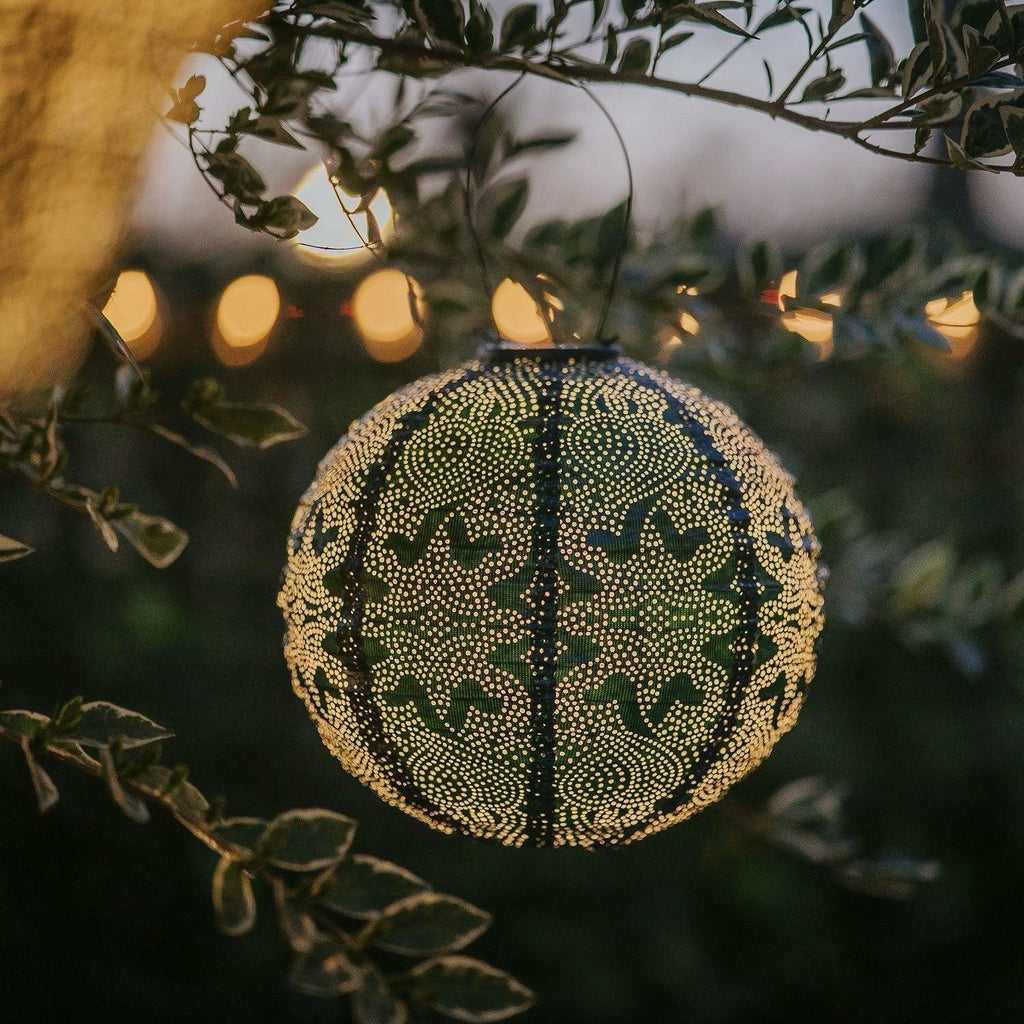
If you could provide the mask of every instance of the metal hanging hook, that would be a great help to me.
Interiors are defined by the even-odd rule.
[[[595,334],[595,341],[600,347],[611,347],[617,338],[604,338],[604,332],[614,296],[619,284],[622,265],[628,245],[634,193],[634,176],[628,150],[617,124],[605,106],[584,83],[576,82],[573,84],[583,92],[599,110],[613,131],[623,157],[627,179],[627,196],[625,202],[621,238],[612,266],[608,290],[602,306]],[[488,267],[485,249],[474,220],[473,185],[473,172],[479,140],[486,124],[500,103],[523,81],[528,73],[524,70],[489,103],[475,127],[468,150],[464,186],[464,204],[467,226],[471,237],[488,303],[492,300],[494,288]]]

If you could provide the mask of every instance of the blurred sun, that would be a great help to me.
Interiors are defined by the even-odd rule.
[[[300,233],[292,240],[300,252],[326,262],[355,262],[365,258],[370,253],[365,244],[370,238],[366,214],[352,212],[347,215],[331,182],[325,165],[321,163],[311,170],[301,181],[294,193],[319,219],[312,227]],[[392,227],[392,210],[387,195],[381,189],[368,206],[385,238]],[[359,197],[348,197],[341,191],[341,196],[348,211],[354,211],[359,204]]]

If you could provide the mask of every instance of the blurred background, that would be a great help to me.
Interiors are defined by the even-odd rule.
[[[320,458],[358,416],[397,387],[439,366],[401,297],[406,287],[357,253],[331,257],[302,245],[352,246],[320,165],[309,153],[275,161],[281,187],[297,193],[323,220],[297,243],[275,244],[238,229],[173,141],[157,136],[107,315],[168,393],[213,374],[237,397],[279,403],[311,427],[305,439],[261,453],[230,451],[238,492],[211,468],[148,435],[84,425],[73,434],[77,477],[96,486],[116,479],[128,499],[181,523],[192,537],[182,557],[159,573],[127,549],[111,555],[88,522],[4,483],[4,527],[38,552],[4,568],[0,596],[2,705],[45,709],[78,693],[135,707],[177,732],[168,756],[188,763],[203,790],[227,796],[229,813],[269,816],[292,806],[327,806],[360,819],[356,849],[390,859],[495,914],[495,925],[473,950],[537,990],[538,1004],[523,1020],[553,1022],[848,1020],[1019,1021],[1024,1011],[1020,881],[1024,844],[1024,586],[1024,353],[1019,342],[978,321],[970,296],[926,310],[953,346],[949,354],[896,349],[846,360],[832,358],[828,329],[796,323],[804,357],[753,370],[694,358],[685,365],[690,380],[733,405],[797,477],[832,568],[819,670],[798,726],[722,806],[630,848],[605,852],[505,850],[435,833],[376,800],[330,758],[289,685],[275,600],[291,515]],[[69,1016],[155,1021],[321,1021],[345,1019],[343,1005],[304,998],[286,987],[286,949],[262,893],[263,924],[242,940],[218,934],[208,899],[213,856],[166,819],[142,829],[121,817],[99,785],[56,768],[62,803],[40,821],[17,749],[0,750],[0,1007],[9,1021],[47,1021]],[[607,93],[637,166],[638,225],[652,227],[682,209],[715,203],[736,240],[767,233],[790,250],[842,234],[947,221],[977,244],[1020,242],[1024,223],[1018,180],[932,175],[743,115],[675,99]],[[940,875],[898,900],[870,895],[745,828],[740,819],[787,783],[814,775],[846,790],[844,829],[866,855],[940,863]],[[556,168],[528,216],[586,216],[619,200],[623,186],[610,160],[592,160],[602,123],[556,90],[520,98],[514,117],[581,130],[577,144],[541,159]],[[508,287],[493,306],[498,327],[515,341],[542,342],[543,326],[525,293]],[[114,370],[109,352],[93,351],[82,376],[103,383]],[[229,86],[200,63],[224,109],[234,109]],[[643,357],[681,365],[664,344]],[[364,116],[373,120],[375,96],[367,89]],[[696,320],[680,330],[700,342]]]

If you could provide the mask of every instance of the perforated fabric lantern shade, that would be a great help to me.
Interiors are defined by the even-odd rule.
[[[814,670],[814,642],[824,622],[811,524],[776,459],[730,410],[689,386],[615,354],[548,349],[496,355],[414,383],[371,410],[328,454],[296,514],[281,599],[287,626],[285,651],[295,685],[332,753],[383,799],[436,828],[516,845],[595,845],[630,842],[682,820],[714,801],[764,758],[795,721]]]

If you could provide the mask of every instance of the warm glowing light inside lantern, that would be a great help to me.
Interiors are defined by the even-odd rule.
[[[925,304],[925,312],[931,325],[943,335],[950,343],[952,356],[957,359],[965,357],[973,349],[978,337],[978,327],[981,316],[974,300],[973,291],[964,291],[959,298],[953,299],[938,298]]]
[[[162,331],[157,294],[153,284],[147,274],[140,270],[129,270],[120,273],[115,287],[103,310],[103,314],[126,343],[136,358],[146,358],[157,348]]]
[[[365,212],[355,212],[360,202],[359,197],[349,197],[342,191],[336,191],[330,180],[325,165],[320,164],[308,173],[293,193],[320,219],[312,227],[299,233],[293,241],[301,252],[325,261],[335,262],[359,260],[367,255],[371,237]],[[386,193],[381,189],[371,201],[369,208],[383,236],[387,237],[392,225],[392,209]]]
[[[522,285],[506,278],[497,287],[492,298],[491,308],[494,322],[502,337],[514,342],[525,344],[550,344],[552,336],[539,306]],[[556,300],[552,299],[551,304],[559,309]]]
[[[366,350],[374,359],[386,363],[397,362],[409,357],[420,347],[424,333],[417,319],[422,320],[424,315],[421,286],[413,278],[396,269],[383,269],[368,275],[357,288],[352,299],[352,315]]]

